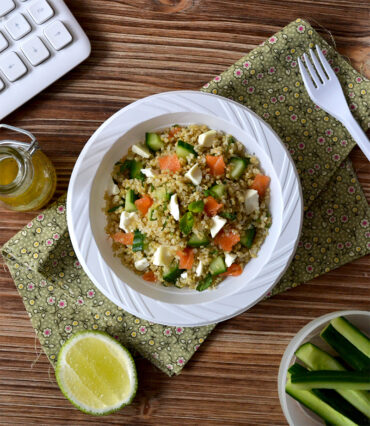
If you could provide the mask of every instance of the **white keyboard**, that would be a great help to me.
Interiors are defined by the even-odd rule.
[[[0,120],[51,84],[84,60],[89,56],[91,49],[90,43],[86,35],[70,11],[62,0],[0,0]]]

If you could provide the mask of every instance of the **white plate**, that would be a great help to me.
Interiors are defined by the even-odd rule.
[[[336,311],[317,318],[309,323],[296,334],[287,347],[282,358],[279,370],[278,379],[278,389],[281,406],[285,416],[290,426],[300,425],[311,426],[319,426],[324,424],[324,421],[317,415],[298,402],[285,392],[285,388],[288,368],[296,361],[295,353],[300,346],[309,341],[334,356],[336,355],[335,351],[324,341],[320,338],[319,334],[331,320],[337,317],[342,316],[346,318],[362,331],[369,335],[370,333],[370,312],[362,311]]]
[[[76,163],[68,189],[67,208],[68,225],[73,246],[80,263],[92,281],[110,300],[127,311],[146,320],[167,325],[198,326],[220,322],[241,313],[255,304],[274,286],[288,266],[296,248],[301,229],[303,208],[300,182],[293,162],[284,145],[270,127],[251,111],[234,102],[218,96],[192,91],[180,91],[163,93],[142,99],[120,110],[102,125],[87,142]],[[249,262],[240,277],[228,277],[216,289],[201,292],[145,282],[132,271],[122,265],[119,259],[113,256],[110,240],[105,233],[106,219],[103,211],[104,203],[103,196],[111,180],[110,174],[116,161],[127,153],[128,147],[142,139],[145,133],[175,124],[203,123],[211,128],[231,134],[243,143],[249,152],[258,156],[264,172],[271,177],[271,201],[270,208],[273,222],[269,234],[261,248],[258,257]]]

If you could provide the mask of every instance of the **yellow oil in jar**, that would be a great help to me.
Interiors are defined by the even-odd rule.
[[[13,158],[6,158],[0,162],[0,185],[7,185],[13,182],[17,176],[19,168],[17,163],[15,159]]]
[[[14,195],[10,194],[6,196],[0,196],[0,200],[8,207],[13,210],[22,211],[36,210],[48,203],[53,195],[56,187],[56,175],[55,170],[50,160],[38,149],[31,157],[33,168],[33,175],[29,181],[24,183],[21,188],[18,189]],[[11,183],[16,179],[18,171],[18,166],[16,161],[12,158],[6,158],[0,162],[0,185],[7,185]]]

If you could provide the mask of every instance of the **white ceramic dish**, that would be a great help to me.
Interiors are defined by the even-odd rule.
[[[145,98],[122,109],[101,126],[89,140],[80,155],[73,171],[68,191],[67,208],[68,225],[75,252],[84,269],[96,286],[112,301],[130,313],[153,322],[170,325],[197,326],[220,322],[238,314],[252,306],[266,294],[280,278],[288,266],[296,248],[301,228],[303,207],[300,183],[295,167],[284,145],[270,127],[251,111],[234,102],[218,96],[192,91],[163,93]],[[110,174],[115,162],[125,154],[130,146],[143,138],[145,132],[163,128],[175,124],[204,123],[210,127],[233,135],[244,144],[249,152],[256,154],[265,173],[271,177],[271,211],[273,224],[257,258],[248,263],[240,277],[228,277],[214,290],[201,292],[173,287],[165,287],[146,282],[133,272],[122,265],[119,259],[113,256],[110,241],[104,231],[106,224],[103,195],[111,179]]]
[[[293,399],[290,395],[286,394],[285,389],[288,368],[296,361],[295,352],[301,345],[309,341],[331,354],[335,356],[335,353],[329,345],[320,338],[319,334],[332,319],[339,316],[343,316],[364,332],[370,335],[370,312],[362,311],[338,311],[320,317],[310,322],[298,332],[288,345],[283,355],[279,370],[278,379],[278,389],[281,406],[289,425],[294,426],[300,425],[309,426],[319,426],[325,424],[318,416]]]

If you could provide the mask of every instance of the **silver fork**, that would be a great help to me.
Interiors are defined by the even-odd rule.
[[[354,118],[349,108],[339,81],[333,70],[320,49],[318,45],[316,45],[317,58],[312,49],[309,48],[312,64],[305,52],[303,55],[308,72],[299,57],[298,61],[300,72],[307,91],[312,101],[343,124],[366,156],[370,162],[370,143],[366,135],[363,131],[360,126]]]

